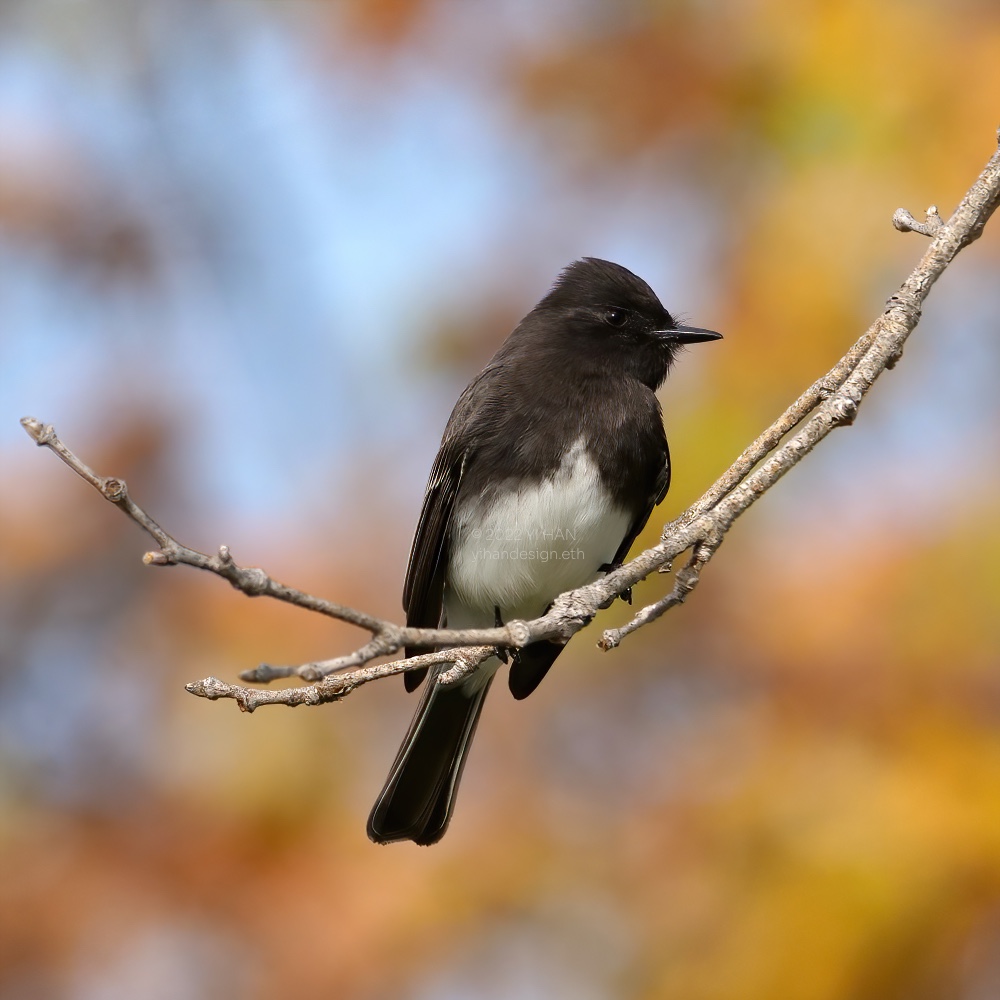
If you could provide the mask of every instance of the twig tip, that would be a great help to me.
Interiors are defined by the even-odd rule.
[[[892,224],[899,232],[915,232],[932,238],[944,224],[936,206],[931,204],[926,211],[924,223],[919,221],[905,208],[897,209],[892,218]]]
[[[596,644],[598,648],[605,652],[615,648],[620,644],[620,630],[616,629],[609,629],[604,632],[601,638]]]
[[[213,700],[229,695],[230,686],[213,675],[200,680],[190,682],[184,685],[187,692],[196,696]]]
[[[39,446],[44,446],[50,443],[54,435],[54,427],[50,424],[44,424],[36,418],[29,416],[25,416],[20,419],[20,424]]]

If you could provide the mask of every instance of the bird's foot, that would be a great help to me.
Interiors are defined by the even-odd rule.
[[[598,569],[606,574],[608,574],[622,567],[622,563],[604,563]],[[617,595],[617,596],[630,605],[632,604],[632,587],[627,587]],[[615,597],[611,597],[605,602],[600,605],[600,608],[605,609],[609,607],[613,604]]]
[[[499,606],[495,606],[494,610],[495,614],[495,627],[499,628],[504,626]],[[499,647],[497,647],[497,656],[503,664],[507,664],[508,660],[508,654],[506,650]]]

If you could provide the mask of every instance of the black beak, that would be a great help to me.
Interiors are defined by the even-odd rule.
[[[676,343],[687,344],[705,342],[722,339],[722,334],[705,329],[687,326],[678,325],[668,329],[655,331],[656,336]]]

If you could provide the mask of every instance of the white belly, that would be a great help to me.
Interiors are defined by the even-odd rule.
[[[492,626],[495,607],[499,607],[504,621],[538,617],[558,594],[594,580],[601,565],[612,561],[630,526],[630,517],[616,505],[601,483],[598,472],[580,440],[570,449],[556,473],[550,479],[523,489],[502,494],[483,516],[482,507],[471,504],[456,513],[444,600],[448,624],[452,627]]]

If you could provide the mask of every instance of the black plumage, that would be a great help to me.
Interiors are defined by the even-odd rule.
[[[618,264],[589,257],[566,267],[548,295],[525,317],[459,399],[448,422],[429,478],[402,593],[408,626],[492,625],[497,614],[505,619],[540,615],[564,587],[549,593],[556,580],[592,580],[604,566],[620,564],[656,506],[665,496],[671,479],[669,454],[657,392],[682,344],[719,338],[717,333],[677,325],[645,282]],[[493,659],[460,684],[446,687],[430,682],[369,821],[368,834],[379,843],[407,839],[424,844],[436,842],[446,830],[467,751],[498,661]],[[497,559],[478,561],[472,548],[493,519],[530,513],[539,521],[567,508],[578,508],[593,540],[578,566],[504,566]],[[509,687],[521,699],[536,688],[564,646],[542,641],[517,652],[510,667]],[[420,684],[426,670],[405,674],[408,691]],[[500,550],[490,556],[525,556],[524,550]],[[541,524],[533,529],[560,532],[565,526]],[[554,490],[575,491],[554,499]]]

